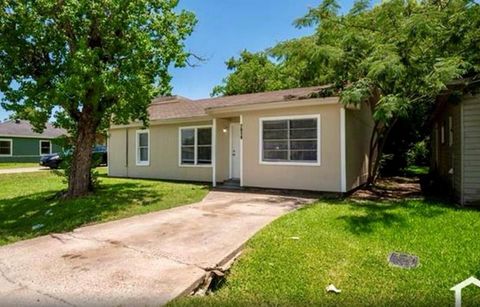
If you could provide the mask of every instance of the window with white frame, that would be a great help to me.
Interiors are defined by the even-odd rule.
[[[212,161],[212,128],[209,126],[203,126],[201,127],[184,127],[180,128],[180,165],[211,165]]]
[[[0,156],[11,156],[12,154],[12,140],[10,139],[0,139]]]
[[[41,140],[39,144],[40,150],[40,155],[46,155],[51,154],[51,141],[47,140]]]
[[[450,115],[448,119],[449,142],[449,146],[452,146],[453,144],[453,136],[454,138],[453,131],[453,119]]]
[[[136,159],[137,165],[149,165],[149,161],[150,155],[149,147],[150,139],[149,134],[149,130],[137,130],[136,137]]]
[[[320,117],[316,115],[312,116],[285,118],[264,118],[260,119],[261,148],[261,162],[266,163],[305,163],[318,164],[320,160],[319,157],[319,131]]]

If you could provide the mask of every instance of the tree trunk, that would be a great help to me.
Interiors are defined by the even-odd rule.
[[[392,129],[397,122],[399,118],[395,118],[389,126],[383,126],[379,128],[379,125],[375,125],[374,131],[372,132],[372,136],[370,144],[369,162],[368,171],[367,186],[373,186],[376,180],[379,171],[380,163],[385,145]],[[376,133],[376,139],[373,138]],[[375,158],[372,157],[375,156]]]
[[[74,142],[74,146],[68,182],[68,189],[66,197],[71,198],[82,196],[93,190],[91,174],[92,154],[92,149],[95,144],[96,128],[95,121],[86,114],[82,114],[82,116],[78,122],[77,127],[77,134]]]
[[[367,187],[373,185],[374,181],[373,170],[373,162],[376,157],[375,155],[376,153],[376,148],[378,144],[378,130],[379,122],[375,122],[374,128],[373,129],[371,135],[369,146],[368,167]]]

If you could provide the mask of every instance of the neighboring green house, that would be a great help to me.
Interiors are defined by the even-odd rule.
[[[57,143],[55,139],[62,135],[66,134],[65,130],[56,128],[50,123],[46,123],[46,129],[40,134],[33,131],[31,125],[28,121],[16,120],[9,120],[4,122],[0,122],[0,162],[38,162],[41,156],[61,151],[61,147]]]

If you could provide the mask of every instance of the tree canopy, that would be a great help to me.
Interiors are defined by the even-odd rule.
[[[391,0],[372,6],[368,0],[357,0],[347,14],[339,14],[340,6],[336,0],[324,0],[318,7],[310,9],[306,15],[296,20],[294,24],[298,27],[315,27],[315,34],[283,42],[266,51],[275,61],[277,70],[296,71],[292,75],[300,86],[316,84],[332,84],[344,104],[358,104],[369,102],[375,122],[375,128],[372,137],[371,152],[381,152],[391,130],[399,119],[407,117],[414,112],[428,108],[418,108],[419,104],[429,104],[440,91],[444,90],[449,82],[462,78],[470,82],[477,82],[480,77],[480,5],[471,0],[431,1]],[[236,94],[249,87],[250,79],[237,80],[242,76],[237,73],[236,84],[244,84],[244,88],[227,94]],[[371,167],[371,178],[377,171],[379,158]],[[224,86],[229,87],[230,77],[226,77]],[[285,88],[296,82],[280,83]],[[244,67],[239,66],[235,68],[239,71]]]
[[[56,124],[68,130],[73,140],[74,151],[69,181],[69,196],[78,196],[86,193],[91,186],[91,154],[96,132],[113,122],[124,123],[138,119],[148,122],[147,109],[153,96],[171,91],[168,69],[171,65],[183,66],[189,54],[184,51],[183,41],[192,31],[196,21],[193,13],[175,10],[179,0],[100,0],[96,1],[6,0],[0,3],[0,91],[4,93],[3,105],[5,109],[13,111],[17,117],[29,120],[38,130],[42,130],[54,111],[58,109]]]
[[[272,61],[272,59],[264,52],[252,53],[244,49],[241,53],[238,59],[233,57],[226,62],[227,69],[233,72],[224,79],[224,84],[216,86],[212,91],[212,96],[223,95],[229,95],[249,93],[254,93],[281,89],[287,87],[293,87],[298,86],[298,82],[288,74],[288,72]]]

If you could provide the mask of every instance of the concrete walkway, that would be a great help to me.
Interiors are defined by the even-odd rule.
[[[304,199],[258,194],[223,192],[211,192],[202,202],[172,209],[77,229],[70,233],[54,234],[20,242],[0,248],[0,305],[5,306],[101,306],[149,306],[163,304],[178,296],[189,293],[203,282],[209,270],[220,266],[229,261],[242,247],[245,242],[260,229],[278,217],[294,209],[308,200]]]
[[[18,168],[4,169],[0,169],[0,175],[3,174],[7,174],[24,173],[35,172],[49,170],[49,168],[47,167],[42,167],[38,166],[40,167],[32,167]]]

